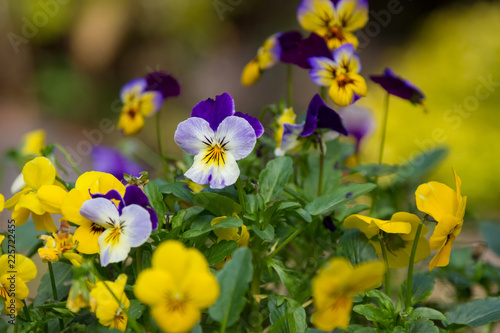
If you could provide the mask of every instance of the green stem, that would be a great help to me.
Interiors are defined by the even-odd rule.
[[[288,65],[287,72],[287,103],[289,108],[293,107],[293,67],[292,65]]]
[[[120,308],[127,317],[130,325],[132,329],[133,330],[138,333],[142,332],[137,323],[135,319],[131,317],[130,316],[127,310],[118,298],[104,280],[103,283],[106,288],[117,302]]]
[[[25,300],[22,301],[24,305],[24,311],[27,321],[30,321],[31,322],[30,312],[26,303]]]
[[[260,275],[260,266],[258,262],[255,262],[254,265],[255,269],[254,274],[252,280],[251,288],[252,300],[252,312],[255,313],[259,313],[259,310],[260,304],[255,297],[255,296],[260,294],[260,282],[261,284]],[[262,327],[258,327],[261,325],[256,325],[254,328],[254,332],[258,332],[256,333],[262,332]]]
[[[386,268],[385,281],[386,294],[390,297],[391,295],[390,276],[390,273],[387,255],[385,246],[383,241],[383,237],[380,232],[379,235],[379,240],[381,248],[382,254]]]
[[[284,247],[296,237],[305,229],[308,224],[306,223],[305,222],[302,226],[297,229],[291,234],[277,247],[276,247],[274,251],[268,255],[268,258],[272,258],[274,256]]]
[[[237,189],[239,201],[242,209],[241,216],[241,217],[244,222],[244,215],[246,212],[246,207],[245,194],[243,189],[243,185],[240,177],[239,177],[236,182],[235,185]]]
[[[54,143],[54,147],[62,153],[66,159],[70,164],[74,171],[79,175],[83,174],[82,173],[77,166],[70,154],[60,145],[56,143]]]
[[[325,154],[321,134],[318,134],[318,138],[320,154],[319,159],[319,169],[318,188],[318,194],[317,192],[318,197],[322,195],[323,178],[324,168],[324,164]]]
[[[53,270],[52,264],[49,260],[48,262],[49,276],[50,276],[51,286],[54,300],[57,301],[59,300],[58,297]],[[64,323],[62,319],[60,317],[59,321],[59,325],[61,332],[64,328]]]
[[[379,152],[379,155],[378,164],[382,163],[384,149],[386,134],[388,116],[389,104],[389,100],[390,94],[388,93],[386,97],[385,108],[383,117],[383,121],[382,134]]]
[[[138,247],[136,251],[137,270],[137,277],[139,274],[142,270],[142,247]]]
[[[319,93],[321,98],[326,101],[327,93],[326,87],[322,86],[321,88],[320,86],[320,91]]]
[[[160,116],[161,110],[159,110],[156,114],[156,124],[157,140],[158,144],[159,154],[163,161],[164,162],[165,161],[165,157],[163,151],[162,141],[161,136],[161,123]]]
[[[408,308],[412,306],[411,302],[412,298],[412,286],[413,272],[414,260],[416,253],[418,245],[418,241],[421,233],[422,227],[427,216],[428,215],[425,215],[420,222],[417,229],[413,243],[412,249],[410,257],[408,269],[407,284],[407,289],[405,303],[406,308]]]

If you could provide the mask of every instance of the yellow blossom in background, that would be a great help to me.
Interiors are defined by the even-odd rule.
[[[219,295],[219,286],[215,276],[211,274],[205,257],[196,248],[186,248],[181,242],[169,240],[160,244],[153,254],[152,259],[152,268],[140,272],[134,287],[134,294],[142,302],[151,307],[150,313],[160,329],[165,332],[188,332],[200,320],[201,314],[200,310],[211,306],[217,299]]]
[[[95,313],[98,320],[101,325],[109,327],[111,329],[117,329],[124,332],[127,326],[128,319],[117,301],[113,296],[114,294],[127,311],[130,306],[130,302],[125,293],[125,287],[127,280],[127,276],[124,274],[120,274],[115,282],[105,281],[100,281],[96,283],[95,287],[89,292],[95,302],[91,302],[91,311]],[[105,285],[105,283],[113,293],[112,295]]]
[[[254,84],[259,81],[263,72],[273,66],[279,61],[281,49],[278,40],[279,34],[274,34],[266,39],[263,45],[258,49],[256,57],[249,62],[244,68],[242,73],[241,80],[242,85],[249,86]]]
[[[16,315],[19,310],[23,308],[24,304],[21,302],[30,295],[26,283],[34,279],[37,273],[37,269],[32,260],[20,254],[15,254],[14,260],[15,264],[12,264],[12,258],[5,254],[0,257],[0,296],[5,299],[5,307],[3,312]]]
[[[66,192],[56,180],[56,171],[54,166],[49,159],[42,157],[37,157],[24,165],[22,172],[24,183],[26,184],[20,192],[16,194],[5,203],[6,208],[13,211],[11,216],[17,226],[24,224],[27,220],[30,214],[35,224],[37,230],[45,230],[48,232],[55,232],[57,229],[53,221],[51,214],[60,214],[62,202],[66,196]]]
[[[39,129],[27,133],[23,136],[21,149],[20,151],[22,155],[41,155],[41,150],[45,147],[46,133],[43,129]]]
[[[117,178],[112,175],[107,173],[91,171],[83,174],[78,178],[75,184],[75,188],[69,191],[61,206],[61,210],[65,220],[79,225],[73,236],[73,241],[78,242],[77,249],[80,252],[86,254],[93,254],[99,252],[98,238],[105,230],[105,228],[83,217],[80,213],[80,209],[84,202],[91,199],[91,194],[100,193],[106,194],[111,190],[116,190],[123,198],[125,191],[125,187]]]
[[[64,255],[68,251],[74,250],[75,245],[73,242],[72,236],[69,232],[69,226],[64,220],[61,224],[61,230],[57,233],[53,233],[52,237],[48,235],[40,235],[38,239],[42,239],[45,242],[44,247],[38,248],[38,254],[40,255],[41,259],[53,262],[59,260],[59,255]],[[81,260],[81,256],[78,254],[73,252],[70,261],[75,261],[78,265]]]
[[[377,234],[378,224],[382,225],[385,230],[399,230],[405,232],[386,233],[384,236],[384,243],[387,250],[386,253],[390,269],[397,269],[405,267],[409,265],[409,261],[412,249],[418,226],[420,222],[419,217],[413,214],[402,212],[393,214],[390,221],[384,221],[372,219],[365,216],[357,215],[350,215],[344,222],[344,226],[348,228],[359,228],[369,239],[370,243],[374,246],[376,253],[380,255],[382,252],[380,242],[372,238]],[[427,258],[430,254],[430,250],[429,241],[424,237],[428,230],[427,226],[423,225],[420,236],[418,240],[417,251],[415,257],[415,263]],[[411,228],[411,232],[406,233],[408,224]]]
[[[0,213],[4,210],[5,204],[5,200],[4,196],[0,193]]]
[[[321,270],[319,274],[313,279],[312,286],[313,299],[315,311],[312,317],[312,322],[319,330],[329,331],[337,328],[346,329],[349,325],[353,302],[353,297],[362,292],[370,290],[380,285],[384,277],[385,269],[383,262],[366,262],[353,267],[347,259],[342,257],[331,258]]]
[[[198,193],[202,191],[207,186],[205,185],[198,184],[189,180],[181,180],[181,182],[186,183],[188,186],[193,192],[194,193]]]
[[[218,238],[217,243],[223,240],[230,241],[232,240],[237,242],[238,247],[248,247],[249,238],[249,234],[247,229],[244,224],[239,228],[223,228],[215,229],[214,232]],[[228,217],[225,216],[215,218],[211,221],[211,225],[213,226],[223,221]],[[230,260],[231,256],[229,256],[219,263],[214,266],[216,268],[222,268],[227,261]],[[236,213],[232,215],[237,217]]]
[[[444,184],[433,181],[420,185],[415,192],[416,198],[417,208],[421,211],[433,217],[438,222],[430,239],[430,246],[432,250],[439,250],[429,264],[429,270],[433,270],[436,266],[441,267],[448,265],[452,244],[461,231],[464,217],[467,198],[461,195],[461,180],[453,169],[456,186],[456,191]]]
[[[293,108],[289,107],[291,108],[286,108],[283,112],[276,120],[274,124],[275,130],[274,135],[274,139],[277,144],[277,148],[280,148],[284,129],[283,126],[286,123],[295,124],[296,122],[296,115],[293,110]]]

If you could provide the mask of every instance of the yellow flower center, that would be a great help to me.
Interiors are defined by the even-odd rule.
[[[92,233],[95,234],[100,234],[105,231],[105,228],[95,223],[92,223],[92,226],[90,228]]]
[[[173,293],[169,292],[166,297],[167,307],[168,311],[175,312],[180,312],[184,313],[185,311],[186,304],[189,300],[188,296],[178,292],[177,293]]]
[[[118,309],[118,310],[114,318],[113,328],[114,327],[119,327],[124,326],[124,324],[126,320],[126,318],[122,310],[123,309]]]
[[[336,39],[340,41],[344,41],[346,40],[342,31],[341,27],[336,26],[332,26],[328,31],[326,37],[329,39]]]
[[[114,227],[113,229],[106,238],[105,241],[107,243],[111,243],[112,246],[116,245],[119,241],[120,236],[121,232],[121,227]]]
[[[207,166],[215,162],[217,165],[225,165],[225,154],[227,142],[224,142],[225,138],[224,138],[218,142],[205,137],[206,141],[203,141],[204,144],[208,146],[205,155],[202,160]]]
[[[337,77],[337,81],[340,88],[344,88],[346,85],[351,84],[354,82],[348,75],[342,74]]]

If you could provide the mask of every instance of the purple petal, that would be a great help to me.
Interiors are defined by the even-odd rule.
[[[150,235],[152,230],[152,226],[149,214],[146,209],[137,205],[131,205],[125,207],[120,217],[120,220],[122,224],[122,228],[123,236],[125,236],[129,245],[135,247],[142,245],[146,241]]]
[[[407,100],[413,103],[417,104],[421,104],[425,96],[421,90],[409,81],[402,78],[398,76],[390,69],[386,68],[383,75],[374,75],[370,76],[371,80],[376,83],[380,85],[390,94]]]
[[[135,94],[139,95],[140,94],[145,90],[147,86],[147,81],[143,78],[137,78],[132,80],[127,83],[121,88],[120,95],[122,101],[124,102],[126,98],[124,97],[128,94]]]
[[[234,101],[230,95],[225,93],[216,97],[215,101],[210,98],[204,101],[199,102],[192,110],[191,117],[198,117],[206,120],[210,125],[213,131],[216,131],[220,123],[227,117],[232,116],[235,112],[235,108]]]
[[[251,125],[254,130],[256,137],[259,138],[264,132],[264,128],[263,126],[258,119],[247,114],[244,114],[240,112],[235,112],[234,116],[240,117],[246,120]]]
[[[158,91],[163,97],[163,99],[171,97],[179,96],[180,92],[180,86],[177,80],[173,77],[163,72],[158,71],[154,72],[148,74],[145,79],[147,83],[146,91]]]
[[[301,41],[298,47],[298,49],[302,59],[302,63],[297,65],[303,68],[311,68],[308,59],[312,57],[324,57],[328,58],[333,59],[332,54],[327,45],[325,39],[314,33],[311,33],[309,37]]]
[[[192,117],[180,123],[179,124],[174,135],[175,142],[187,153],[191,155],[197,155],[200,150],[206,148],[214,138],[215,134],[206,120],[196,117]]]
[[[300,134],[300,136],[305,137],[311,135],[315,130],[317,126],[318,121],[318,113],[319,109],[324,103],[320,96],[317,93],[312,99],[308,107],[305,121],[303,130]]]
[[[302,39],[302,35],[297,31],[289,31],[279,35],[278,40],[279,46],[280,44],[281,52],[280,61],[284,63],[298,64],[303,60],[299,53],[298,46]]]
[[[347,136],[347,131],[344,126],[341,118],[334,110],[327,106],[319,94],[316,94],[311,101],[309,105],[303,130],[300,136],[304,137],[308,136],[313,133],[316,128],[325,129],[330,129]]]
[[[133,185],[128,185],[126,189],[124,197],[125,206],[128,206],[134,204],[138,205],[146,209],[149,213],[152,224],[153,230],[157,229],[158,219],[157,215],[154,209],[152,209],[148,198],[141,188]]]
[[[107,199],[103,198],[96,198],[85,201],[82,205],[80,209],[80,214],[87,219],[98,224],[107,228],[115,225],[119,220],[119,214],[117,208],[113,202]]]
[[[373,115],[367,110],[368,109],[353,105],[342,109],[340,114],[344,124],[349,134],[355,137],[358,143],[367,135],[373,131],[375,127],[375,121]]]
[[[139,176],[141,171],[146,170],[140,164],[129,159],[116,149],[111,147],[103,146],[95,146],[92,151],[93,170],[103,172],[109,173],[122,181],[124,173],[131,174],[135,176]]]
[[[235,160],[239,160],[249,155],[253,149],[256,143],[256,135],[252,126],[243,118],[235,116],[230,116],[223,120],[219,126],[216,133],[216,138],[220,144],[224,146],[227,152],[233,156]]]
[[[156,230],[158,227],[159,218],[158,217],[156,211],[152,208],[144,207],[148,212],[150,217],[152,228],[152,230]]]
[[[120,201],[122,201],[122,198],[119,192],[115,190],[111,190],[106,193],[107,194],[98,193],[92,194],[89,189],[89,193],[93,199],[98,198],[104,198],[110,200],[114,199]]]
[[[299,145],[298,137],[301,132],[303,132],[305,123],[299,124],[283,123],[283,133],[281,141],[280,148],[277,148],[275,152],[276,155],[281,156],[286,152],[293,149]]]

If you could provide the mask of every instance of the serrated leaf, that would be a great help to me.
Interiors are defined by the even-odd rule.
[[[306,211],[313,216],[318,215],[322,215],[327,214],[344,204],[357,198],[373,190],[377,185],[372,183],[358,184],[356,183],[343,186],[334,192],[330,194],[324,195],[315,199],[305,207]]]
[[[238,214],[241,210],[241,206],[235,202],[230,198],[216,193],[210,192],[202,192],[193,195],[193,201],[216,216],[230,216],[234,213]]]
[[[240,314],[244,307],[246,302],[245,295],[248,289],[253,274],[252,255],[250,249],[243,247],[234,251],[232,259],[224,265],[223,269],[217,274],[217,278],[220,288],[220,295],[216,303],[209,308],[209,314],[212,319],[224,325],[225,323],[229,327],[237,322]]]
[[[268,162],[264,170],[262,170],[259,176],[259,193],[263,198],[265,203],[268,203],[277,198],[284,188],[293,172],[293,162],[291,158],[287,156],[282,156]]]
[[[412,305],[425,301],[432,293],[434,288],[435,282],[434,278],[428,273],[420,273],[413,276],[412,287]],[[403,297],[405,300],[407,291],[406,284],[407,280],[401,286]]]
[[[306,318],[306,313],[302,305],[293,299],[287,297],[274,295],[270,295],[268,299],[269,299],[268,307],[270,312],[269,319],[270,317],[271,327],[268,333],[304,333],[307,327]]]
[[[200,229],[191,229],[185,232],[182,236],[184,238],[193,238],[207,233],[214,230],[222,228],[240,228],[243,224],[242,220],[233,216],[231,216],[214,225],[211,225],[210,221],[207,220],[208,223],[204,223]]]
[[[153,207],[156,212],[160,222],[162,225],[165,221],[166,212],[167,212],[166,206],[163,200],[163,196],[160,192],[157,185],[154,181],[149,181],[144,188],[144,191],[148,198],[152,207]]]
[[[500,321],[500,297],[488,297],[484,299],[477,299],[470,302],[458,305],[453,308],[445,314],[447,319],[447,327],[451,329],[455,329],[463,326],[478,327],[486,325],[492,322]]]
[[[204,253],[205,256],[208,262],[209,266],[212,266],[222,261],[227,257],[233,253],[238,247],[237,241],[227,241],[223,240],[223,241],[213,245],[208,249]]]
[[[415,309],[414,309],[412,313],[411,312],[411,317],[416,318],[424,318],[432,320],[437,320],[446,321],[446,318],[444,314],[437,310],[431,308],[425,307],[420,307]]]
[[[349,259],[353,265],[368,261],[377,260],[378,257],[372,244],[371,244],[363,233],[356,229],[350,229],[345,232],[340,239],[338,245],[338,255],[343,256]]]

